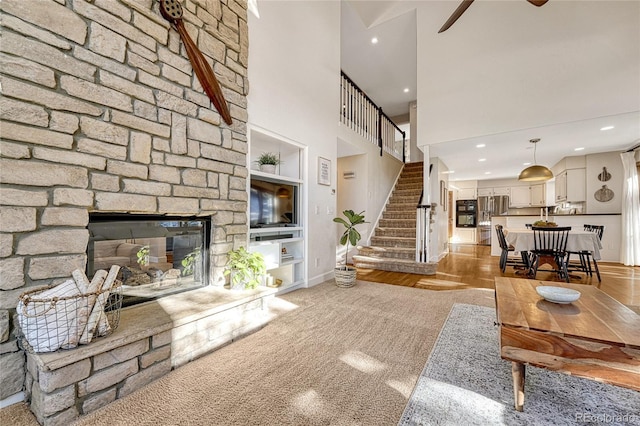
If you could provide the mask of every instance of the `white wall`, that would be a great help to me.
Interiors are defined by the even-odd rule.
[[[337,190],[337,215],[341,215],[342,211],[348,209],[353,210],[357,213],[365,210],[365,218],[369,223],[359,226],[358,229],[362,236],[361,245],[369,244],[378,219],[384,208],[390,192],[393,188],[403,165],[401,161],[386,153],[380,156],[380,148],[345,126],[340,125],[338,130],[339,136],[340,151],[349,153],[338,158]],[[346,171],[355,172],[355,178],[345,179],[342,174]],[[344,229],[341,225],[336,224],[336,235],[341,236]]]
[[[307,157],[305,174],[306,192],[303,202],[306,206],[310,200],[321,207],[318,214],[307,210],[305,219],[307,243],[308,282],[312,285],[331,277],[335,266],[335,239],[327,234],[327,229],[333,229],[336,199],[332,191],[336,189],[336,150],[340,76],[340,3],[316,1],[295,2],[283,1],[259,2],[260,19],[249,13],[249,67],[248,76],[250,84],[248,99],[249,123],[286,137],[307,147]],[[332,166],[332,181],[330,186],[318,185],[316,180],[318,156],[330,159]]]
[[[429,163],[433,165],[430,182],[431,200],[432,204],[436,204],[434,222],[431,226],[432,231],[430,235],[430,248],[429,252],[430,256],[430,261],[437,261],[445,256],[448,252],[448,213],[441,202],[441,190],[441,181],[448,192],[449,184],[448,180],[449,174],[445,173],[450,169],[438,158],[434,156]]]
[[[411,136],[409,145],[410,155],[409,162],[419,162],[424,161],[424,154],[421,149],[418,148],[417,118],[417,102],[411,102],[409,107],[410,123],[410,134]]]
[[[336,216],[344,218],[342,214],[343,210],[352,210],[357,213],[364,211],[365,219],[368,223],[360,225],[357,228],[363,238],[359,244],[364,244],[372,226],[372,221],[371,212],[368,208],[367,201],[367,192],[369,169],[367,162],[367,154],[356,155],[338,158],[337,181],[337,199]],[[337,242],[345,230],[344,226],[340,224],[335,224],[336,238]],[[341,262],[344,254],[345,247],[339,246],[337,252],[340,258],[336,260]],[[348,171],[355,173],[355,177],[347,179],[343,177],[343,173]],[[355,249],[350,247],[351,255]]]
[[[607,153],[586,155],[586,211],[589,214],[602,213],[621,213],[622,205],[623,173],[622,161],[619,152],[611,152]],[[606,202],[600,202],[596,200],[595,193],[605,185],[614,192],[613,200]],[[611,177],[610,181],[602,182],[597,178],[602,172],[604,166]]]

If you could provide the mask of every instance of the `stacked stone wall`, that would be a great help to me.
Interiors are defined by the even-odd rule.
[[[245,0],[182,0],[185,27],[212,66],[228,103],[234,124],[226,126],[195,77],[179,34],[162,17],[156,0],[1,0],[2,30],[0,45],[0,136],[0,371],[0,401],[25,389],[25,355],[19,350],[13,333],[13,314],[20,294],[34,286],[60,283],[75,268],[85,269],[89,212],[212,216],[211,283],[220,286],[227,251],[246,242],[247,224],[246,109],[248,49],[247,5]]]

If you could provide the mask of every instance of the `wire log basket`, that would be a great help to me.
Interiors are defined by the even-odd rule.
[[[33,353],[51,352],[61,349],[71,349],[76,347],[80,344],[88,344],[93,338],[109,335],[118,327],[123,296],[122,291],[122,282],[116,279],[109,288],[89,293],[77,294],[77,288],[73,280],[69,280],[59,285],[36,289],[25,292],[20,296],[16,314],[19,326],[17,330],[19,344],[23,349]]]

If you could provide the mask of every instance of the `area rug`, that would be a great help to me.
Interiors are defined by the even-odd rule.
[[[526,371],[524,412],[514,411],[511,369],[511,363],[501,359],[499,353],[498,328],[495,324],[495,309],[472,305],[455,304],[452,309],[406,407],[398,425],[566,425],[603,424],[640,425],[640,392],[529,366]]]

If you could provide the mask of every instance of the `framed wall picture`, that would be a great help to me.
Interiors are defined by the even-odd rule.
[[[331,161],[327,159],[322,157],[318,157],[318,176],[317,178],[318,184],[330,186],[331,184]]]
[[[440,203],[442,207],[443,205],[443,210],[446,211],[447,209],[447,199],[448,193],[447,189],[445,185],[445,181],[444,180],[440,180]]]

